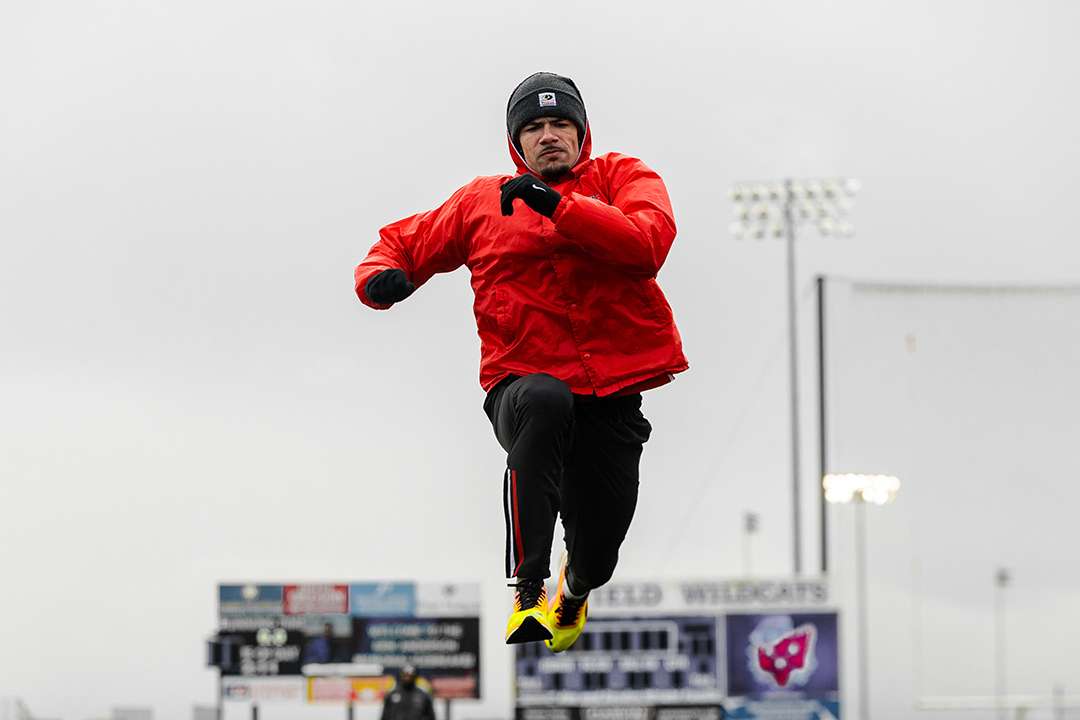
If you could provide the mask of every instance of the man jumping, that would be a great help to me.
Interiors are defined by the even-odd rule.
[[[487,394],[484,409],[508,458],[503,482],[507,578],[517,578],[514,607],[506,632],[507,644],[542,640],[557,653],[573,645],[586,621],[588,592],[610,580],[636,507],[640,455],[652,428],[641,412],[641,392],[663,385],[688,366],[669,305],[655,280],[677,234],[669,199],[662,179],[638,159],[612,152],[591,158],[591,133],[580,91],[571,79],[551,73],[535,73],[518,85],[509,98],[505,122],[516,174],[475,178],[437,208],[388,225],[355,272],[355,290],[362,303],[381,310],[405,299],[437,273],[468,267],[475,296],[474,309],[481,345],[480,383]],[[566,549],[554,598],[549,605],[545,588],[556,522],[561,515]]]

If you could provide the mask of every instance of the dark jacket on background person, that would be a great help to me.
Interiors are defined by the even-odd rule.
[[[500,186],[512,178],[508,175],[478,177],[457,191],[442,206],[381,228],[380,238],[354,273],[356,294],[364,304],[380,310],[391,306],[371,302],[364,290],[369,279],[383,270],[399,267],[418,288],[436,274],[467,266],[471,273],[475,314],[481,345],[480,383],[486,392],[507,376],[545,372],[565,382],[575,394],[602,396],[634,392],[663,384],[688,367],[671,310],[655,279],[677,234],[670,202],[662,179],[639,159],[612,152],[591,158],[591,131],[586,127],[578,158],[570,172],[549,185],[563,196],[551,218],[527,210],[505,217],[500,212]],[[510,150],[519,175],[530,171],[511,139]]]
[[[380,720],[435,720],[435,716],[431,696],[427,691],[414,684],[405,686],[400,682],[386,693]]]

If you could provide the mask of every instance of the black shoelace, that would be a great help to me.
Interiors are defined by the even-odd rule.
[[[536,606],[545,589],[543,581],[539,580],[522,580],[517,583],[507,586],[516,588],[519,607],[523,610],[532,608]]]
[[[577,598],[571,598],[563,595],[561,603],[558,610],[558,615],[557,624],[564,627],[576,622],[578,616],[588,596]]]

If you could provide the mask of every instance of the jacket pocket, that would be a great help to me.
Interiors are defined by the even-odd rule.
[[[651,280],[637,280],[636,283],[643,302],[652,318],[662,329],[673,323],[673,315],[669,305],[655,281]]]

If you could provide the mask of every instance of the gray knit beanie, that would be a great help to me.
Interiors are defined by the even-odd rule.
[[[523,126],[534,119],[542,117],[562,117],[575,123],[583,139],[587,125],[587,119],[584,105],[576,85],[570,78],[547,72],[538,72],[523,80],[515,89],[510,97],[507,108],[507,130],[515,147],[521,153],[521,148],[518,137]]]

